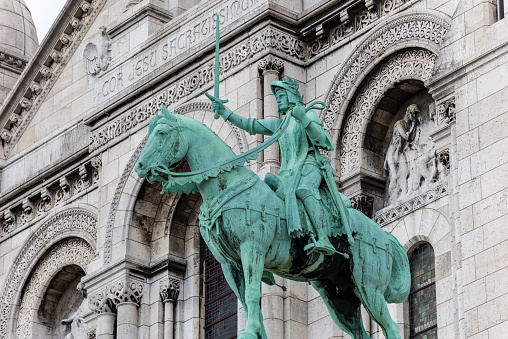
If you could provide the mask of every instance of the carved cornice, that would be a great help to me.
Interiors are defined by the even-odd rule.
[[[168,277],[160,281],[160,293],[161,301],[166,302],[174,302],[177,300],[180,290],[180,280],[178,279]]]
[[[22,247],[13,263],[5,281],[3,292],[0,296],[1,313],[0,322],[0,338],[5,338],[8,328],[8,319],[13,319],[15,306],[13,306],[18,304],[19,292],[32,269],[38,259],[43,253],[44,249],[48,247],[66,234],[82,235],[86,238],[94,242],[97,240],[97,218],[95,214],[90,211],[80,208],[74,208],[65,210],[48,219],[40,226],[36,229]],[[95,249],[95,243],[91,244]]]
[[[278,58],[272,56],[268,56],[258,62],[258,70],[263,74],[265,74],[265,72],[274,71],[278,73],[279,75],[283,73],[284,69],[284,65],[283,61]]]
[[[41,299],[51,280],[63,267],[71,265],[78,265],[86,272],[89,263],[96,257],[93,249],[84,239],[70,239],[54,247],[38,264],[31,278],[23,295],[18,318],[17,333],[17,338],[33,338],[32,327],[33,329],[33,322],[32,317],[34,313],[39,305],[39,297]]]
[[[367,67],[371,67],[376,58],[395,45],[400,45],[402,49],[407,47],[403,42],[418,39],[421,44],[426,44],[433,45],[437,50],[450,26],[448,22],[436,16],[429,14],[406,14],[382,26],[366,40],[358,46],[354,53],[346,60],[341,69],[333,81],[329,91],[326,96],[326,109],[320,115],[326,129],[331,130],[335,127],[335,121],[338,114],[343,114],[352,90],[361,82],[361,78]]]
[[[415,197],[406,202],[394,207],[390,206],[379,211],[374,215],[373,219],[378,225],[382,227],[409,214],[414,211],[423,207],[447,195],[448,195],[448,187],[446,183],[441,183],[431,189],[430,190]]]
[[[41,220],[57,207],[65,205],[86,193],[88,191],[97,187],[99,176],[99,170],[92,165],[93,159],[66,169],[56,176],[44,178],[44,182],[32,188],[27,192],[17,196],[16,199],[7,199],[0,212],[0,241],[11,236],[15,233],[20,231]]]
[[[56,29],[46,41],[46,45],[40,47],[28,66],[28,71],[24,72],[24,77],[19,80],[9,96],[5,101],[1,114],[0,127],[0,134],[3,147],[2,157],[8,156],[52,88],[57,79],[62,72],[103,6],[107,0],[75,0],[64,9],[64,19],[56,24]],[[16,121],[11,118],[13,114],[19,115]],[[30,101],[30,106],[24,105],[28,100]]]
[[[3,68],[7,69],[15,73],[20,74],[22,73],[28,62],[29,61],[24,58],[14,56],[4,52],[0,52],[0,67]]]

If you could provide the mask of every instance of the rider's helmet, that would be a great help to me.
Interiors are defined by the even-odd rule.
[[[275,88],[282,88],[286,90],[288,97],[289,105],[293,106],[299,103],[303,105],[303,96],[298,92],[299,85],[297,81],[289,77],[285,77],[282,81],[273,81],[271,84],[271,89],[275,96]]]

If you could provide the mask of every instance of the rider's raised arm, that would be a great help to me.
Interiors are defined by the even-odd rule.
[[[234,125],[246,131],[252,135],[256,134],[271,135],[275,132],[280,125],[281,120],[276,118],[266,119],[259,120],[254,118],[246,118],[242,116],[236,114],[228,110],[223,116],[224,120],[228,120]]]

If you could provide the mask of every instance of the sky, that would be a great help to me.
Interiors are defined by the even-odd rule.
[[[24,0],[30,11],[36,27],[39,43],[42,42],[48,30],[49,30],[59,14],[67,0]]]

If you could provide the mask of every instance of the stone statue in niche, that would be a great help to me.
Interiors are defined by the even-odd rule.
[[[106,27],[102,26],[101,25],[100,30],[101,34],[99,44],[88,43],[84,50],[83,57],[84,68],[87,75],[93,75],[97,76],[102,72],[107,70],[111,61],[111,41],[106,31]]]
[[[76,289],[80,290],[84,298],[81,304],[76,311],[71,314],[68,318],[62,320],[61,324],[67,327],[70,327],[70,332],[63,339],[86,339],[87,337],[86,327],[85,326],[83,316],[88,308],[87,303],[87,299],[84,294],[84,289],[83,291],[81,282]]]
[[[389,146],[386,153],[385,164],[385,169],[388,174],[387,205],[389,205],[406,199],[410,197],[421,188],[437,180],[438,172],[438,167],[435,144],[430,136],[427,137],[425,142],[421,142],[422,137],[422,121],[420,109],[417,104],[412,104],[407,107],[406,113],[403,119],[398,121],[394,124],[393,135]]]

